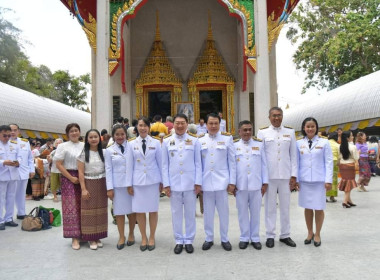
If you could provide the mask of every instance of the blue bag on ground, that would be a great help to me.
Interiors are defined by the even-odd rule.
[[[50,215],[48,210],[41,208],[40,207],[38,214],[38,215],[41,219],[43,223],[42,226],[42,230],[44,230],[52,228],[52,226],[50,224]]]

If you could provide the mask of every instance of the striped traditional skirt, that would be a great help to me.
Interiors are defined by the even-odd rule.
[[[332,186],[331,190],[326,191],[326,196],[329,197],[334,196],[332,197],[337,197],[338,195],[338,187],[337,189],[338,183],[338,176],[339,168],[337,162],[337,160],[334,160],[333,165],[334,163],[333,172],[333,177]]]
[[[82,239],[88,241],[95,241],[107,237],[108,229],[108,215],[107,211],[108,207],[108,201],[106,185],[106,178],[102,178],[98,179],[85,179],[86,188],[90,195],[89,199],[81,199],[81,227]]]
[[[81,238],[81,188],[79,184],[74,184],[62,174],[61,179],[61,189],[62,207],[63,229],[63,234],[64,238]],[[70,174],[70,175],[78,178],[78,170],[67,170]]]
[[[357,182],[356,184],[355,178],[356,172],[354,163],[349,163],[351,164],[341,164],[339,165],[339,169],[341,174],[341,178],[342,178],[338,185],[338,190],[348,192],[357,187]]]
[[[371,171],[368,159],[368,157],[360,157],[359,162],[359,178],[358,183],[361,185],[368,186],[369,182],[371,178]]]
[[[31,178],[32,196],[35,198],[43,198],[44,196],[44,189],[45,179],[37,179],[33,178],[32,180]]]

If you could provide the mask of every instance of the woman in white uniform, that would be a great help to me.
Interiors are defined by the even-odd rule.
[[[332,186],[333,170],[333,157],[331,148],[327,139],[318,137],[318,123],[313,117],[307,117],[302,124],[302,133],[305,137],[297,141],[297,147],[299,167],[298,173],[299,205],[305,209],[305,219],[308,231],[308,235],[304,242],[306,244],[310,244],[313,239],[315,247],[321,246],[321,239],[320,234],[324,219],[324,210],[326,206],[325,194],[326,190],[330,190]],[[314,215],[316,227],[314,234],[313,227]]]
[[[132,209],[136,214],[137,220],[142,237],[142,241],[139,249],[144,252],[147,248],[150,252],[155,249],[155,234],[158,218],[159,196],[162,190],[161,169],[161,145],[159,140],[155,139],[148,135],[150,128],[150,121],[145,117],[141,117],[138,121],[137,127],[139,136],[130,140],[128,144],[129,148],[128,159],[127,161],[130,166],[127,170],[132,170],[132,176],[129,177],[128,190],[129,194],[132,195]],[[150,235],[148,240],[146,232],[146,213],[149,212]]]
[[[131,171],[127,169],[128,167],[127,161],[128,159],[128,143],[126,139],[127,132],[125,126],[118,124],[112,128],[112,137],[115,141],[111,146],[106,149],[105,156],[106,183],[107,185],[107,195],[113,202],[114,207],[113,212],[116,217],[116,222],[119,234],[119,240],[117,244],[117,249],[120,250],[124,248],[126,239],[124,232],[125,222],[125,215],[128,215],[129,225],[129,233],[127,242],[127,246],[131,246],[135,243],[134,234],[134,230],[136,222],[136,215],[132,209],[132,198],[127,191],[127,185],[128,179],[131,175]]]

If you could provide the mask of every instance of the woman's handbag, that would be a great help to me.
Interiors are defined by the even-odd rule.
[[[36,207],[23,219],[22,224],[22,230],[27,231],[37,231],[41,230],[43,223],[40,217],[38,217],[39,209],[39,207]]]

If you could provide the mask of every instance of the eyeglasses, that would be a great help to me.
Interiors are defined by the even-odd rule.
[[[11,134],[3,134],[3,138],[10,138],[11,136]]]

